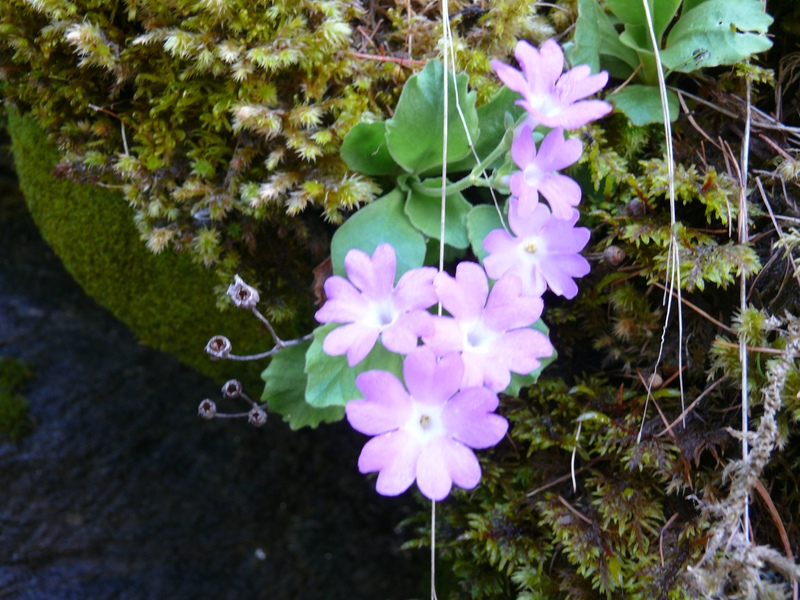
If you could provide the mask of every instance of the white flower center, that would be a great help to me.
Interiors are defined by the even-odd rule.
[[[559,96],[559,91],[552,87],[547,94],[537,94],[536,102],[531,102],[532,106],[539,112],[548,116],[552,116],[559,113],[562,109],[562,108]]]
[[[482,323],[480,319],[471,322],[462,324],[462,331],[464,335],[464,339],[463,346],[465,350],[470,350],[488,354],[494,341],[499,333],[488,329]]]
[[[370,321],[372,325],[380,329],[382,329],[393,323],[396,319],[398,315],[392,301],[390,299],[377,303],[373,303],[370,305],[371,313],[368,320]]]
[[[412,412],[408,420],[401,428],[412,435],[423,445],[435,438],[447,435],[447,431],[442,423],[442,417],[443,405],[429,406],[418,402],[414,399],[413,404]]]
[[[539,167],[535,162],[533,162],[526,166],[523,172],[526,184],[532,187],[538,187],[538,185],[545,174]]]
[[[525,264],[536,264],[546,257],[547,253],[547,246],[545,240],[538,236],[531,236],[521,239],[518,246],[520,258]]]

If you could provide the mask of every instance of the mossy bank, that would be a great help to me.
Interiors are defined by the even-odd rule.
[[[233,310],[221,312],[216,308],[214,289],[218,282],[211,272],[194,263],[188,255],[169,252],[153,255],[141,242],[132,218],[132,211],[120,194],[113,190],[59,180],[52,173],[58,161],[58,152],[33,120],[10,109],[7,120],[19,182],[32,215],[44,238],[62,260],[66,268],[85,291],[132,329],[143,343],[175,355],[186,364],[220,381],[234,376],[254,385],[265,364],[212,362],[204,351],[205,344],[213,334],[224,334],[232,340],[236,354],[267,349],[271,341],[260,332],[256,321],[251,315]]]

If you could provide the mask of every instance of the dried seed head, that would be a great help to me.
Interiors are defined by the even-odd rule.
[[[202,418],[207,420],[211,420],[215,417],[217,412],[216,405],[213,401],[209,399],[204,399],[200,404],[198,408],[198,415]]]
[[[603,255],[605,261],[614,266],[619,265],[626,257],[625,253],[619,246],[612,245],[604,250]]]
[[[242,386],[240,382],[236,379],[232,379],[225,383],[222,388],[222,393],[225,398],[233,399],[239,397],[242,391]]]
[[[260,299],[259,293],[252,287],[248,285],[237,275],[234,275],[234,284],[229,286],[227,293],[231,298],[236,306],[242,308],[250,309],[256,306]]]
[[[255,427],[260,427],[264,425],[267,421],[267,413],[261,408],[257,407],[253,407],[248,414],[248,422]]]
[[[210,356],[215,359],[223,359],[228,357],[232,349],[232,344],[225,336],[214,336],[208,342],[205,349]]]
[[[644,215],[646,210],[645,206],[643,202],[637,198],[634,198],[627,203],[625,208],[625,212],[627,216],[632,217],[640,217]]]

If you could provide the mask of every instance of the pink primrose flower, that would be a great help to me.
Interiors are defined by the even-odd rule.
[[[405,358],[403,371],[406,388],[392,373],[377,370],[361,373],[355,383],[366,398],[350,401],[346,406],[346,416],[352,427],[360,432],[374,437],[366,443],[357,462],[361,473],[379,472],[375,489],[382,495],[395,496],[407,490],[415,480],[422,494],[433,500],[443,500],[449,493],[453,483],[465,489],[473,489],[478,483],[482,474],[479,463],[471,448],[482,449],[495,445],[502,439],[508,428],[507,420],[493,412],[498,406],[498,396],[483,386],[458,389],[465,366],[458,354],[449,354],[438,360],[430,349],[419,347]]]
[[[490,293],[486,273],[477,263],[463,262],[458,265],[455,278],[445,273],[438,273],[434,281],[436,292],[443,306],[453,317],[435,317],[435,334],[423,336],[423,342],[439,356],[452,352],[460,352],[465,366],[461,388],[484,385],[494,392],[501,392],[510,384],[511,373],[528,374],[540,365],[539,358],[552,356],[553,347],[546,335],[529,327],[541,316],[544,302],[538,297],[522,297],[522,281],[514,275],[508,275],[497,282]]]
[[[331,331],[322,343],[324,352],[333,356],[347,354],[348,365],[354,366],[366,357],[380,336],[384,347],[395,353],[407,354],[415,348],[419,337],[433,332],[433,317],[425,310],[437,302],[433,282],[437,270],[429,266],[405,272],[395,287],[396,255],[391,244],[380,244],[371,257],[358,249],[349,250],[343,263],[348,277],[332,276],[325,281],[324,289],[328,299],[315,316],[320,323],[341,323],[346,324]]]
[[[521,71],[497,60],[491,61],[491,66],[506,86],[522,95],[523,99],[516,102],[529,113],[529,122],[533,128],[539,124],[552,128],[576,129],[609,113],[613,109],[609,103],[598,100],[581,100],[596,93],[604,87],[608,80],[607,71],[592,75],[589,65],[579,65],[562,74],[564,66],[564,54],[558,43],[548,39],[539,50],[524,41],[518,42],[514,52]]]
[[[520,213],[523,218],[528,218],[538,203],[540,193],[548,202],[555,217],[561,219],[571,219],[573,207],[579,204],[581,199],[581,188],[572,178],[556,172],[578,161],[582,152],[582,143],[577,139],[564,139],[563,129],[554,129],[545,136],[537,153],[531,129],[528,125],[523,125],[512,144],[511,153],[514,161],[521,170],[511,176],[510,183],[511,193],[520,199]]]
[[[590,272],[590,264],[579,253],[586,245],[590,236],[589,229],[582,227],[574,227],[579,217],[578,211],[573,209],[570,219],[564,220],[555,218],[544,205],[537,205],[528,219],[520,215],[519,200],[512,197],[509,201],[509,227],[514,235],[500,228],[489,233],[482,244],[489,255],[483,260],[487,275],[496,280],[508,274],[517,276],[522,282],[523,294],[531,296],[541,296],[548,286],[555,293],[569,299],[574,298],[578,290],[573,278],[582,277]]]

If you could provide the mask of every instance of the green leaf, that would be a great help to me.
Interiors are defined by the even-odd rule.
[[[525,111],[522,107],[515,104],[516,100],[521,99],[521,95],[504,86],[492,97],[491,100],[477,109],[479,134],[477,141],[473,138],[476,153],[481,160],[485,159],[501,142],[506,132],[505,116],[508,112],[514,122],[518,121]],[[471,151],[466,157],[459,161],[448,165],[448,172],[455,172],[469,170],[477,164]],[[498,164],[487,166],[493,168]]]
[[[622,43],[617,32],[608,16],[596,0],[579,0],[578,6],[579,16],[576,22],[576,30],[574,38],[574,47],[570,59],[572,65],[589,64],[592,73],[597,73],[601,67],[609,71],[610,75],[623,79],[628,77],[639,64],[638,56],[633,50]]]
[[[267,402],[270,412],[282,415],[284,422],[288,422],[292,431],[307,426],[315,428],[322,422],[328,423],[341,420],[345,414],[342,406],[333,406],[321,408],[311,406],[305,400],[305,391],[307,384],[307,377],[304,371],[306,353],[312,343],[310,342],[284,349],[275,356],[261,375],[266,383],[261,399]]]
[[[418,174],[441,165],[443,154],[444,89],[442,63],[431,60],[420,73],[411,77],[404,86],[393,117],[386,124],[388,149],[395,162],[409,172]],[[456,106],[456,89],[458,93],[458,100],[473,142],[479,138],[478,118],[475,106],[476,93],[467,91],[468,76],[462,73],[457,75],[455,88],[452,79],[448,75],[448,130],[447,163],[458,161],[470,153],[467,136]]]
[[[665,50],[661,54],[662,61],[669,70],[689,73],[703,67],[734,64],[754,54],[768,50],[773,43],[764,35],[773,21],[772,17],[765,13],[759,0],[709,0],[684,13],[669,34]]]
[[[345,356],[329,356],[323,350],[323,340],[328,333],[340,325],[328,324],[314,330],[314,339],[306,354],[305,372],[308,376],[308,383],[305,389],[305,402],[314,407],[344,407],[350,400],[363,397],[355,384],[356,377],[361,373],[371,370],[383,370],[393,373],[402,381],[402,356],[388,351],[378,342],[369,354],[356,366],[350,367]]]
[[[391,175],[400,169],[390,155],[386,142],[386,123],[381,121],[368,123],[363,120],[350,130],[344,138],[340,151],[342,157],[350,169],[371,176]]]
[[[441,199],[420,194],[411,189],[408,193],[405,209],[405,213],[416,228],[430,238],[440,239],[441,227]],[[446,196],[445,209],[445,243],[455,248],[463,249],[469,247],[469,242],[467,234],[467,215],[473,207],[460,193]],[[425,179],[421,185],[435,189],[441,187],[441,178]]]
[[[647,19],[642,0],[607,0],[607,6],[616,16],[626,24],[626,30],[628,24],[647,27]],[[660,42],[662,35],[674,17],[682,0],[648,0],[649,9],[653,22],[656,38]]]
[[[513,396],[517,396],[522,388],[532,385],[536,383],[542,371],[557,358],[557,353],[555,349],[550,357],[540,359],[540,366],[529,374],[525,375],[521,375],[516,373],[511,373],[511,382],[503,393]],[[549,339],[549,329],[540,318],[531,327],[545,334]]]
[[[652,123],[663,123],[663,116],[660,92],[656,86],[630,85],[617,92],[605,98],[613,104],[615,108],[626,115],[635,126],[642,126]],[[679,113],[678,100],[674,92],[668,90],[667,95],[670,120],[673,121],[677,119]]]
[[[468,235],[474,254],[482,261],[488,254],[483,247],[483,242],[486,236],[493,230],[503,228],[503,224],[496,208],[492,205],[481,205],[473,208],[467,216],[467,229]]]
[[[425,254],[425,241],[423,235],[413,226],[404,212],[405,196],[400,190],[394,189],[388,194],[361,209],[351,216],[334,234],[331,244],[331,254],[334,273],[345,277],[344,258],[349,250],[357,248],[371,255],[380,243],[389,243],[394,247],[397,257],[396,281],[408,270],[422,266]]]
[[[440,255],[440,245],[438,240],[432,239],[428,239],[426,246],[426,255],[424,265],[438,266]],[[450,263],[459,262],[464,259],[467,253],[467,249],[457,249],[445,244],[444,255],[444,260],[445,264]]]
[[[682,6],[682,13],[685,14],[689,11],[698,6],[708,0],[684,0]]]

